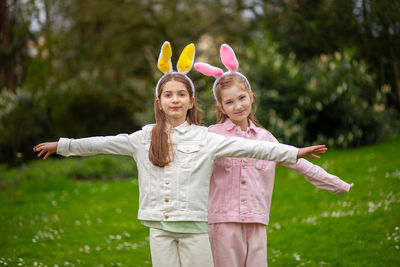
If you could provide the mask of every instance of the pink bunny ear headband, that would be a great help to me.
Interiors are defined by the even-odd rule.
[[[184,75],[190,83],[193,93],[193,97],[195,93],[195,89],[192,80],[186,75],[191,69],[193,65],[194,61],[195,51],[195,47],[193,43],[190,44],[185,47],[180,56],[177,63],[177,72],[173,71],[171,60],[172,52],[171,46],[169,42],[165,41],[162,45],[157,64],[158,69],[164,74],[157,83],[155,91],[155,98],[158,98],[159,85],[161,80],[167,75],[174,74],[178,73]]]
[[[234,52],[232,48],[226,44],[222,44],[220,50],[220,54],[221,60],[224,65],[228,70],[225,74],[222,69],[212,66],[206,63],[195,63],[194,66],[196,70],[203,74],[207,76],[212,76],[216,78],[216,79],[213,85],[213,90],[214,98],[217,100],[215,89],[218,82],[221,78],[230,75],[237,75],[241,77],[246,81],[248,85],[250,90],[251,90],[250,84],[245,76],[237,71],[239,64],[237,60]]]

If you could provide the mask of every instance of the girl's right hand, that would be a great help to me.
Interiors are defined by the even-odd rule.
[[[299,149],[297,157],[298,159],[301,158],[308,158],[306,157],[319,158],[317,159],[321,158],[315,154],[321,154],[326,152],[327,150],[326,146],[324,145],[314,145],[316,146],[312,146],[301,148]]]
[[[45,142],[47,143],[42,143],[35,146],[33,149],[35,152],[39,152],[40,153],[36,156],[40,157],[45,153],[46,153],[44,157],[43,156],[43,160],[47,159],[51,154],[57,151],[58,142]]]

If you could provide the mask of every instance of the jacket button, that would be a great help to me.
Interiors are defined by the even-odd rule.
[[[165,183],[167,185],[170,183],[169,180],[166,180]]]
[[[243,215],[241,218],[241,221],[245,221],[245,217]]]
[[[241,180],[241,184],[245,185],[244,184],[247,182],[245,180]]]
[[[171,134],[175,132],[174,131],[173,129],[170,129],[170,132]]]
[[[167,219],[170,217],[168,215],[164,215],[164,218]]]
[[[241,198],[241,202],[245,202],[245,198]]]
[[[172,151],[173,149],[173,148],[170,144],[168,147],[169,151]]]
[[[169,199],[167,198],[165,198],[165,202],[169,202]]]
[[[246,164],[243,160],[242,165],[242,167],[245,168]]]

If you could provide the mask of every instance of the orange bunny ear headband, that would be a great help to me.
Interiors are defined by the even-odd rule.
[[[232,48],[226,44],[222,44],[220,50],[220,54],[221,60],[224,65],[228,70],[225,74],[222,69],[212,66],[206,63],[198,63],[194,64],[195,69],[201,73],[207,76],[212,76],[216,79],[213,85],[213,93],[216,100],[217,100],[216,94],[215,92],[215,88],[219,80],[223,77],[234,74],[242,77],[246,81],[251,91],[251,87],[246,77],[242,74],[237,71],[239,64],[237,60],[234,52]]]
[[[157,84],[155,91],[155,98],[159,98],[158,97],[159,84],[163,77],[169,74],[178,73],[183,74],[187,78],[190,83],[193,93],[193,97],[195,93],[195,89],[192,81],[186,74],[190,71],[192,67],[194,62],[195,52],[195,47],[193,43],[190,44],[185,47],[180,56],[177,63],[177,72],[173,71],[171,60],[172,52],[171,46],[169,42],[165,41],[161,48],[160,54],[158,60],[157,66],[160,71],[164,73],[164,75],[160,79]]]

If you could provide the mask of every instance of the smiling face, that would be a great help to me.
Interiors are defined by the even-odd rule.
[[[183,123],[186,119],[188,110],[193,107],[194,99],[190,97],[189,93],[185,85],[181,82],[174,80],[166,82],[161,91],[160,97],[157,102],[159,107],[165,114],[166,118],[171,125],[175,127]]]
[[[242,130],[246,130],[249,125],[248,122],[248,118],[251,113],[251,111],[253,100],[253,92],[245,89],[241,88],[241,86],[235,83],[228,88],[224,89],[220,91],[220,101],[218,102],[218,106],[221,111],[222,112],[231,119],[232,122],[241,127]]]

